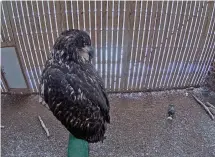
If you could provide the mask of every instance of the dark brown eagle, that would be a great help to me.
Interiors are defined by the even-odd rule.
[[[42,73],[40,84],[40,95],[41,97],[49,107],[56,118],[67,128],[70,133],[76,137],[87,141],[91,143],[94,142],[103,141],[106,128],[106,124],[110,122],[109,110],[110,110],[108,98],[101,78],[94,67],[91,63],[93,57],[94,51],[91,45],[91,40],[89,35],[84,31],[73,29],[64,31],[57,39],[53,47],[53,49]]]

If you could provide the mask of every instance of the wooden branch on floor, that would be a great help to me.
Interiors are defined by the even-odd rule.
[[[210,104],[212,103],[206,102],[206,104],[207,104],[209,109],[214,116],[215,114],[215,109],[214,105]]]
[[[215,109],[214,109],[210,107],[209,108],[210,112],[214,115],[215,115]]]
[[[39,115],[38,117],[40,121],[41,125],[45,131],[48,137],[50,136],[48,129],[45,125],[43,121]]]
[[[210,116],[212,120],[214,120],[214,116],[213,115],[207,106],[194,95],[192,95],[197,102],[203,107]]]
[[[43,105],[49,110],[51,109],[49,107],[41,97],[39,97],[39,103]]]
[[[194,87],[189,87],[185,89],[189,91],[191,90],[194,90]]]
[[[215,106],[208,102],[206,102],[207,105],[212,108],[215,109]]]

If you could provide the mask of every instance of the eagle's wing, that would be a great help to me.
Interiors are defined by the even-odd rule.
[[[68,68],[66,65],[62,66],[54,65],[47,66],[44,70],[42,76],[42,80],[43,92],[41,92],[45,101],[49,106],[50,109],[53,113],[72,134],[79,138],[85,139],[89,142],[96,142],[102,139],[106,130],[105,123],[110,121],[109,112],[109,104],[105,90],[100,78],[96,74],[93,69],[84,67],[85,71],[78,64],[74,64]]]
[[[87,69],[87,73],[88,71],[89,75],[92,75],[93,73],[93,78],[94,82],[92,83],[97,83],[97,86],[99,86],[99,89],[105,99],[106,103],[106,107],[109,111],[109,102],[106,90],[104,86],[104,84],[101,77],[100,76],[98,72],[99,71],[96,71],[92,64],[89,64]],[[90,80],[92,80],[91,78]]]

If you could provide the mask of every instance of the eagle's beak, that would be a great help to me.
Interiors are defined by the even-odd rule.
[[[91,45],[89,48],[89,51],[88,52],[91,59],[94,57],[94,49]]]

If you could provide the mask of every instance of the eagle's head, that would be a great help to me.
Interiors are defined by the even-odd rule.
[[[68,61],[82,62],[91,61],[94,55],[94,50],[92,46],[91,45],[91,41],[90,37],[87,32],[80,30],[75,29],[71,29],[69,30],[63,31],[57,39],[54,45],[52,53],[52,56],[55,60]]]

